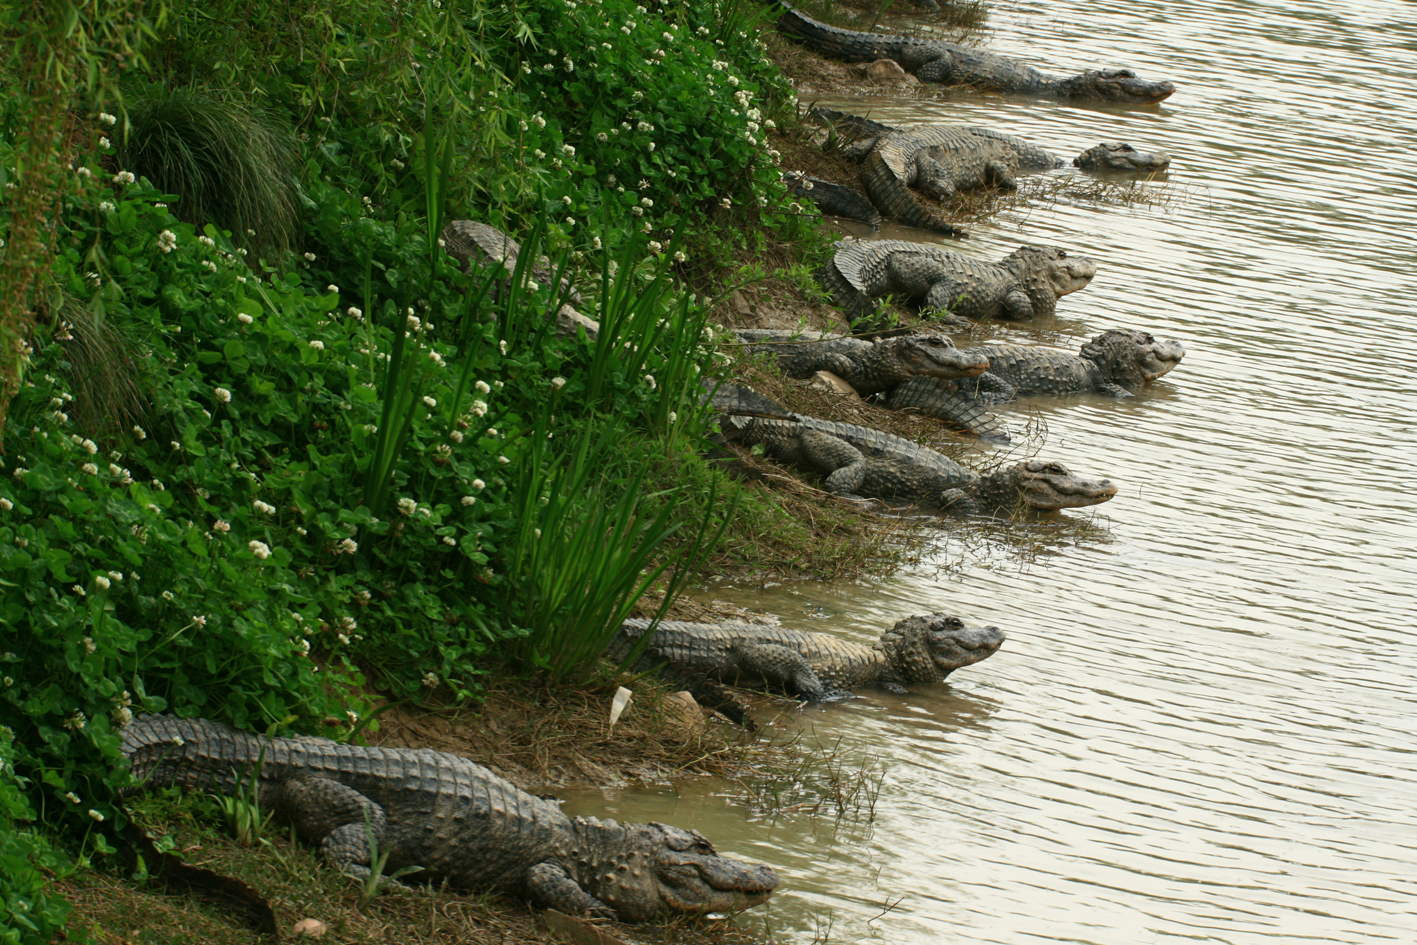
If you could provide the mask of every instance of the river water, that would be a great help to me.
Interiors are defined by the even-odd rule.
[[[1090,396],[1005,409],[1017,426],[1035,411],[1048,427],[1039,455],[1120,484],[1120,494],[1096,510],[1100,535],[1072,537],[1043,523],[1014,530],[1041,543],[1035,554],[947,529],[920,566],[878,584],[714,587],[706,596],[750,605],[791,625],[870,643],[888,623],[912,613],[941,610],[1005,628],[1010,639],[994,658],[904,698],[873,690],[848,703],[804,710],[795,720],[852,766],[884,771],[871,824],[801,814],[757,815],[717,785],[573,797],[570,808],[695,826],[731,854],[775,865],[785,886],[762,915],[779,941],[927,943],[1417,942],[1417,648],[1410,637],[1417,621],[1417,335],[1412,227],[1417,214],[1417,6],[1404,2],[1233,2],[1215,6],[1116,0],[1066,5],[1024,0],[992,14],[989,46],[1060,75],[1115,64],[1177,83],[1178,93],[1158,107],[1115,111],[963,93],[946,102],[878,98],[830,102],[896,122],[933,120],[992,125],[1071,156],[1103,139],[1170,151],[1174,163],[1160,205],[1036,205],[977,226],[960,250],[994,260],[1026,241],[1054,244],[1095,259],[1100,270],[1090,287],[1061,301],[1057,320],[998,339],[1073,348],[1107,327],[1134,327],[1183,341],[1188,355],[1173,373],[1129,402]]]

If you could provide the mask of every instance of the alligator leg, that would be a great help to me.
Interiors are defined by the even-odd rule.
[[[1010,168],[1002,162],[992,161],[985,166],[984,178],[987,183],[1000,190],[1013,192],[1018,190],[1019,186]]]
[[[817,430],[803,430],[797,437],[799,458],[826,474],[825,485],[828,491],[838,495],[854,495],[864,480],[866,469],[864,455],[855,447],[841,439]]]
[[[337,870],[361,880],[369,879],[372,860],[370,838],[377,846],[385,838],[386,816],[381,806],[347,785],[326,778],[310,777],[284,781],[276,806],[294,825],[299,835],[309,842],[320,845],[325,856]]]
[[[576,881],[570,877],[560,865],[543,861],[531,867],[526,878],[526,887],[530,899],[540,907],[555,910],[570,915],[588,914],[594,917],[617,919],[617,915],[612,908],[584,891]]]
[[[774,644],[748,644],[734,648],[735,665],[743,673],[762,677],[769,685],[781,686],[812,702],[833,701],[853,697],[848,690],[828,689],[801,653],[786,647]]]

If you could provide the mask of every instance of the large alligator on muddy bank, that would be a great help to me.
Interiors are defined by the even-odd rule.
[[[933,245],[893,240],[838,242],[834,255],[818,274],[822,285],[853,323],[867,318],[874,309],[874,299],[888,295],[922,303],[922,308],[941,321],[959,323],[964,319],[997,318],[1022,322],[1054,314],[1058,298],[1086,287],[1098,267],[1087,257],[1071,256],[1059,248],[1025,245],[996,263],[983,262]]]
[[[859,32],[836,28],[807,16],[781,0],[776,2],[783,10],[777,21],[779,32],[809,49],[835,59],[851,62],[891,59],[924,82],[967,87],[982,90],[1088,102],[1150,104],[1164,100],[1176,91],[1172,82],[1142,80],[1129,70],[1113,69],[1087,72],[1067,78],[1053,77],[1009,57],[940,40],[927,40],[897,35]]]
[[[826,371],[841,377],[863,396],[887,390],[912,377],[928,377],[946,380],[973,377],[983,373],[990,367],[987,358],[973,352],[960,349],[946,336],[932,332],[892,336],[875,341],[854,337],[838,337],[812,341],[794,341],[788,331],[775,337],[758,331],[756,343],[750,346],[751,351],[769,351],[775,358],[784,375],[795,378],[807,378],[819,371]]]
[[[874,684],[902,694],[906,685],[942,682],[952,671],[981,661],[996,652],[1006,637],[996,626],[968,627],[956,617],[934,614],[905,618],[886,631],[872,647],[822,634],[740,622],[708,623],[662,621],[643,645],[635,665],[645,669],[664,664],[675,674],[705,677],[742,688],[781,690],[814,702],[850,697],[851,689]],[[629,658],[652,623],[647,619],[626,620],[606,655],[617,663]]]
[[[826,491],[848,498],[871,498],[909,503],[954,514],[1011,515],[1021,511],[1050,512],[1093,505],[1109,500],[1118,490],[1110,481],[1081,478],[1059,463],[1029,460],[986,474],[975,473],[936,451],[875,429],[798,415],[790,420],[728,415],[720,425],[727,440],[749,446],[760,445],[776,460],[822,474]]]
[[[772,869],[719,857],[710,843],[697,833],[657,823],[621,824],[611,820],[567,816],[553,803],[528,794],[484,768],[455,755],[428,750],[355,747],[317,738],[274,738],[243,732],[206,720],[144,714],[122,729],[123,751],[137,780],[233,796],[248,789],[254,776],[261,807],[288,818],[303,839],[319,845],[334,867],[359,879],[371,876],[371,836],[390,874],[404,867],[420,866],[419,877],[460,889],[502,890],[562,912],[643,921],[665,912],[698,914],[742,909],[765,901],[780,882]]]

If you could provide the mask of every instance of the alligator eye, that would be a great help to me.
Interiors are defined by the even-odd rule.
[[[1045,472],[1050,474],[1067,475],[1068,471],[1066,467],[1060,463],[1051,462],[1045,465]]]

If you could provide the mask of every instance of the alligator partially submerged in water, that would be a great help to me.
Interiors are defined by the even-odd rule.
[[[900,501],[956,514],[1011,515],[1020,511],[1049,512],[1098,504],[1112,497],[1118,489],[1107,480],[1093,480],[1078,476],[1059,463],[1030,460],[987,474],[975,473],[936,451],[875,429],[798,415],[789,420],[728,415],[720,425],[727,440],[746,445],[762,445],[767,453],[782,462],[822,473],[826,491],[846,497]]]
[[[859,180],[878,213],[899,223],[953,235],[966,233],[914,198],[911,189],[943,200],[962,190],[989,187],[1006,191],[1018,190],[1017,175],[1020,171],[1038,171],[1066,166],[1064,160],[1022,138],[981,127],[930,123],[901,128],[818,106],[810,114],[844,138],[856,139],[842,150],[845,159],[862,164]],[[1123,143],[1102,143],[1081,153],[1072,163],[1087,170],[1123,170],[1155,172],[1167,168],[1171,159],[1163,152],[1143,152]],[[824,195],[818,203],[823,212],[861,220],[860,195],[841,185],[822,183],[805,192],[806,196]]]
[[[1080,355],[1021,346],[1000,345],[982,346],[969,350],[988,358],[990,369],[962,387],[989,403],[1004,403],[1018,396],[1097,392],[1116,397],[1130,397],[1137,388],[1170,372],[1184,357],[1184,348],[1179,341],[1156,338],[1147,332],[1112,328],[1080,346]]]
[[[932,332],[891,336],[875,341],[854,337],[839,337],[813,341],[793,341],[791,333],[784,332],[778,338],[764,338],[762,333],[757,333],[759,341],[751,350],[770,350],[784,374],[794,378],[807,378],[819,371],[831,372],[849,383],[859,394],[868,395],[889,389],[909,378],[920,376],[949,380],[977,376],[988,370],[989,362],[982,355],[957,348],[948,336]]]
[[[556,804],[526,793],[481,766],[454,755],[430,750],[358,747],[316,738],[275,738],[243,732],[212,721],[143,714],[122,729],[123,749],[136,780],[234,796],[247,790],[255,776],[260,805],[289,819],[302,838],[317,845],[337,869],[363,880],[371,876],[370,836],[380,853],[389,854],[384,869],[390,874],[404,867],[420,866],[419,877],[467,890],[501,890],[527,898],[540,908],[639,922],[670,912],[698,914],[742,909],[765,901],[780,882],[772,869],[721,857],[699,833],[657,823],[620,824],[612,820],[566,816]]]
[[[940,40],[927,40],[897,35],[858,32],[836,28],[807,16],[781,0],[776,2],[783,10],[777,21],[779,32],[809,49],[835,59],[851,62],[891,59],[924,82],[967,87],[982,90],[1088,102],[1150,104],[1164,100],[1176,91],[1172,82],[1142,80],[1129,70],[1113,69],[1087,72],[1067,78],[1053,77],[1009,57]]]
[[[709,624],[672,621],[660,622],[641,650],[635,667],[645,669],[662,664],[675,673],[709,678],[741,688],[783,690],[814,703],[849,697],[851,689],[874,684],[902,694],[906,685],[942,682],[952,671],[982,661],[998,650],[1006,636],[996,626],[968,627],[958,618],[940,613],[906,618],[883,633],[875,646],[865,646],[823,634],[748,623],[730,622]],[[652,623],[647,619],[626,620],[606,655],[617,663],[628,659]]]
[[[834,255],[818,275],[822,285],[853,322],[864,320],[873,310],[874,299],[890,294],[919,303],[940,321],[960,323],[962,319],[998,318],[1023,322],[1053,314],[1059,297],[1085,288],[1097,270],[1088,257],[1070,256],[1059,248],[1025,245],[996,263],[983,262],[928,244],[891,240],[838,242]]]

